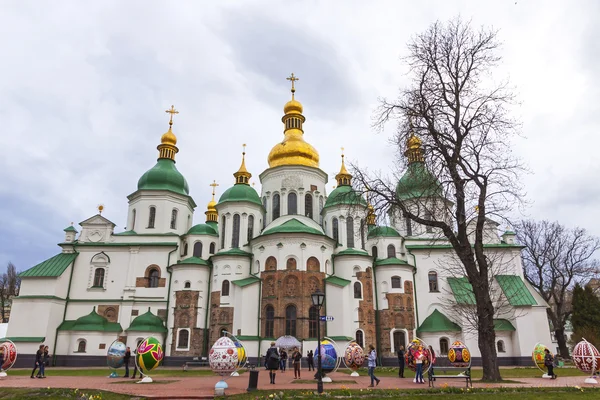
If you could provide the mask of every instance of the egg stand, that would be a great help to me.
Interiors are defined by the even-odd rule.
[[[17,347],[16,346],[11,340],[7,339],[4,342],[3,340],[4,343],[8,342],[9,343],[14,347],[15,351],[15,359],[12,365],[6,370],[5,370],[0,367],[0,379],[7,377],[7,372],[16,362],[18,355]],[[0,360],[2,363],[0,366],[3,365],[3,361],[5,360]]]
[[[227,375],[220,374],[222,379],[215,384],[215,395],[224,395],[224,391],[228,388],[225,377]],[[224,331],[225,335],[226,335],[232,340],[234,344],[238,341],[241,345],[245,352],[245,347],[241,341],[240,341],[232,334],[230,332]],[[238,371],[245,366],[245,362],[241,367],[239,364],[235,371],[231,373],[228,377],[229,378],[233,376],[239,376]]]
[[[600,365],[597,364],[597,359],[594,355],[592,348],[595,347],[584,338],[582,338],[582,342],[586,342],[586,345],[589,352],[590,353],[593,360],[592,362],[591,375],[591,376],[585,379],[584,383],[589,384],[598,384],[598,380],[594,377],[595,372],[600,370]],[[583,354],[581,357],[585,357]]]
[[[336,358],[336,363],[334,369],[329,373],[333,373],[337,371],[339,367],[341,362],[341,358],[339,357],[340,351],[339,352],[339,347],[336,342],[332,339],[328,337],[324,336],[322,340],[327,340],[331,342],[334,347],[335,348],[337,357]],[[331,383],[332,379],[328,376],[323,376],[322,378],[322,382],[325,383]],[[323,353],[324,353],[324,349],[322,345],[321,348]],[[322,357],[321,353],[318,357]]]
[[[420,346],[422,346],[424,351],[427,351],[428,353],[428,345],[421,339],[417,337],[416,337],[410,342],[418,341]],[[431,367],[431,362],[430,362],[427,367],[427,368],[422,370],[423,377],[425,377],[425,375],[429,370]],[[416,377],[416,373],[415,376],[414,380],[413,378],[413,383],[417,383]]]
[[[137,360],[137,353],[138,349],[136,347],[136,356],[134,360],[136,368],[140,372],[140,376],[144,377],[139,381],[135,383],[151,383],[154,381],[153,380],[150,376],[146,375],[143,371],[139,366]],[[150,337],[146,337],[141,343],[145,343]]]
[[[244,368],[248,363],[247,357],[246,355],[246,360],[241,364],[240,365],[238,360],[238,368],[233,372],[232,372],[230,376],[233,377],[239,377],[239,373],[238,371]],[[231,335],[235,340],[234,343],[239,342],[244,350],[244,354],[246,354],[246,349],[243,343],[239,340],[235,336]]]
[[[355,369],[349,376],[356,377],[360,376],[358,372]],[[355,343],[357,342],[353,340],[348,342],[347,342],[344,349],[346,350],[351,343]],[[345,361],[345,356],[344,359],[344,365],[347,367],[345,368],[349,368]],[[363,360],[364,358],[364,353],[363,354]],[[364,352],[364,348],[363,351]],[[362,347],[361,348],[362,350]],[[345,355],[345,352],[344,353]]]

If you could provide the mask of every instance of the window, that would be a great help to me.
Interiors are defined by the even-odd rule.
[[[361,245],[361,249],[365,250],[365,220],[363,219],[361,219],[360,224],[360,229]]]
[[[362,287],[360,282],[355,282],[354,285],[354,298],[357,299],[361,299],[362,297]]]
[[[313,217],[313,199],[312,194],[306,192],[305,197],[305,216],[306,216],[312,219]]]
[[[230,284],[228,280],[225,280],[222,282],[221,297],[228,296],[229,296],[230,286]]]
[[[272,208],[273,220],[274,220],[280,217],[280,195],[278,194],[274,194],[273,197],[272,204]]]
[[[497,350],[499,353],[503,353],[506,352],[505,347],[504,341],[500,340],[497,342]]]
[[[364,347],[364,336],[363,331],[359,330],[357,330],[355,336],[356,342],[359,346]]]
[[[150,206],[149,213],[148,228],[154,228],[155,226],[156,208],[152,206],[151,208]]]
[[[317,332],[319,320],[319,311],[317,307],[316,306],[312,306],[309,310],[309,338],[316,338],[317,336]]]
[[[186,242],[185,241],[183,251],[183,255],[187,255],[188,253],[188,243]]]
[[[189,346],[189,330],[187,329],[180,329],[178,334],[177,347],[179,349],[187,349]]]
[[[391,279],[391,286],[393,290],[395,288],[400,289],[401,287],[401,278],[398,276],[393,276]]]
[[[297,214],[297,194],[292,192],[288,194],[288,213],[289,215],[293,215]]]
[[[213,241],[210,245],[209,249],[209,253],[212,254],[216,253],[215,252],[215,249],[216,245]]]
[[[95,269],[93,287],[104,287],[105,270],[104,268],[97,268]]]
[[[396,256],[396,252],[395,248],[391,243],[387,248],[387,258],[392,258]]]
[[[186,281],[184,284],[184,288],[187,289],[191,288],[191,284],[190,281]]]
[[[410,218],[406,216],[405,215],[406,231],[407,236],[412,236],[412,222]]]
[[[373,246],[372,249],[372,254],[373,258],[377,259],[378,255],[378,250],[376,246]]]
[[[248,241],[252,240],[253,236],[254,224],[254,217],[253,215],[249,215],[248,218],[247,237],[247,241]]]
[[[178,210],[173,208],[171,216],[170,228],[172,229],[176,229],[176,224],[177,220]]]
[[[296,306],[292,305],[290,305],[286,307],[286,318],[285,335],[296,336],[296,323],[297,311]]]
[[[132,214],[132,222],[130,231],[131,230],[135,230],[136,211],[136,209],[133,209]]]
[[[322,216],[323,205],[324,201],[322,196],[320,197],[319,198],[319,207],[320,223],[323,224],[323,214]]]
[[[289,258],[286,263],[286,269],[289,270],[296,270],[297,268],[297,263],[295,259],[293,258]]]
[[[337,218],[333,218],[332,223],[332,234],[333,238],[336,242],[337,243],[339,238],[338,225],[338,220]]]
[[[85,353],[86,351],[86,341],[81,339],[81,340],[78,341],[78,345],[77,352],[80,353]]]
[[[354,247],[354,222],[352,217],[347,217],[346,220],[347,247],[352,248]]]
[[[222,228],[221,237],[221,248],[224,248],[226,232],[226,217],[224,216],[222,216],[221,223]]]
[[[239,214],[235,214],[233,218],[233,227],[232,236],[231,247],[234,248],[239,248],[240,225],[240,216]]]
[[[202,242],[199,241],[194,244],[193,255],[195,257],[201,258],[202,257],[202,253],[203,247]]]
[[[265,337],[270,338],[270,337],[274,337],[274,320],[275,314],[273,306],[269,305],[267,305],[265,309],[266,318],[265,327]]]
[[[439,341],[440,350],[440,354],[443,355],[448,355],[449,343],[447,338],[441,338]]]
[[[265,263],[265,270],[268,271],[275,271],[277,268],[277,261],[275,257],[271,256],[269,257],[268,257]]]
[[[319,272],[320,270],[320,264],[319,260],[315,257],[310,257],[307,261],[307,271],[312,272]]]
[[[152,288],[157,288],[159,284],[159,280],[160,276],[159,271],[156,269],[152,269],[149,274],[149,287]]]
[[[225,337],[227,336],[227,332],[226,328],[222,328],[220,331],[220,337]]]
[[[394,350],[397,352],[401,345],[402,346],[406,346],[406,336],[404,332],[400,330],[395,330],[393,334],[393,338]]]
[[[424,219],[428,221],[430,221],[432,220],[432,216],[431,212],[427,211],[425,211]],[[425,226],[426,230],[426,233],[432,233],[432,226],[427,225]]]
[[[438,286],[438,278],[437,273],[432,271],[433,272],[429,272],[428,277],[429,287],[429,291],[432,292],[437,292],[439,291]]]
[[[266,213],[267,209],[267,198],[265,197],[263,197],[262,201],[263,207]],[[266,215],[262,222],[262,228],[263,230],[266,226]]]

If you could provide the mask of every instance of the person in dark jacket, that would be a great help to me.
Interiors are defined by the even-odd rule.
[[[556,379],[557,377],[553,370],[554,366],[554,359],[552,355],[549,350],[546,347],[545,352],[544,361],[544,365],[546,366],[548,371],[547,374],[553,378],[551,379]]]
[[[405,358],[404,346],[401,345],[398,350],[397,353],[398,360],[399,366],[399,376],[400,378],[404,378]]]
[[[131,356],[131,352],[130,347],[127,347],[126,350],[124,358],[125,373],[124,378],[130,377],[129,376],[129,364]]]
[[[285,349],[281,349],[279,354],[280,358],[280,370],[283,372],[287,371],[286,370],[286,365],[288,357],[288,355]]]
[[[309,350],[307,354],[307,358],[308,368],[309,371],[313,371],[315,370],[314,363],[314,355],[312,350]]]
[[[41,371],[42,366],[41,365],[43,361],[44,344],[40,345],[38,351],[36,352],[34,368],[32,371],[31,376],[32,379],[35,379],[34,374],[39,367]],[[39,378],[40,377],[40,373],[38,371],[37,377]]]
[[[294,370],[294,378],[296,379],[300,379],[301,367],[300,363],[301,363],[302,356],[300,352],[297,347],[293,350],[292,359]]]
[[[134,351],[134,355],[133,353],[134,359],[134,371],[132,376],[131,379],[135,379],[136,375],[138,371],[137,364],[135,360],[135,358],[137,354],[137,350],[140,344],[141,344],[141,340],[138,344],[138,346]],[[140,378],[143,378],[142,373],[143,372],[139,371]]]
[[[279,352],[275,346],[275,342],[271,342],[271,347],[267,351],[266,356],[266,360],[267,366],[269,370],[270,382],[271,384],[275,384],[276,371],[279,369],[280,360],[279,356]]]

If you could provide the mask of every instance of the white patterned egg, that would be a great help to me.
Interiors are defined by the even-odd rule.
[[[209,353],[209,364],[212,371],[220,375],[228,375],[235,371],[238,365],[238,352],[235,344],[229,337],[220,337],[212,347]]]

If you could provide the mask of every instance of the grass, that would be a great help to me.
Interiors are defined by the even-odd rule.
[[[513,368],[501,368],[500,372],[503,379],[520,378],[540,378],[543,374],[538,368],[526,367],[515,367]],[[392,367],[377,367],[374,373],[378,376],[387,377],[398,377],[398,368]],[[584,374],[575,368],[556,368],[555,372],[559,377],[574,376],[586,376],[590,374]],[[471,371],[472,380],[478,380],[482,378],[482,369],[478,368],[473,368]],[[414,378],[414,372],[413,372],[407,368],[404,373],[405,378]],[[358,369],[358,371],[361,376],[367,376],[369,371],[365,368]],[[352,371],[348,369],[339,369],[340,372],[350,374]],[[448,375],[456,375],[460,371],[447,371]],[[444,374],[438,367],[436,375],[443,376]]]
[[[3,388],[0,391],[0,400],[42,399],[47,400],[61,400],[65,399],[80,400],[88,400],[92,399],[105,400],[132,400],[130,399],[144,400],[140,397],[133,397],[129,395],[119,394],[105,391],[93,390],[84,390],[82,391],[70,389],[50,389],[32,388],[28,389],[14,388]]]
[[[104,368],[74,368],[46,367],[46,376],[92,376],[105,377],[109,376],[111,371],[108,367]],[[164,368],[158,368],[150,373],[150,376],[155,377],[188,377],[211,376],[216,376],[210,369],[194,369],[183,372],[181,368],[172,369]],[[11,369],[8,373],[9,375],[18,376],[27,376],[31,374],[31,369]],[[121,377],[124,373],[124,369],[116,370]],[[133,369],[130,369],[130,374],[133,374]],[[240,375],[244,373],[244,371],[239,371]]]

